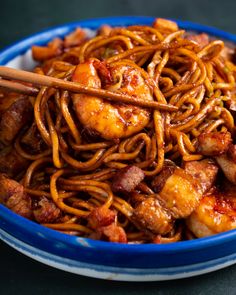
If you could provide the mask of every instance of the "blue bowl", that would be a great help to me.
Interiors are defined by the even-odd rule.
[[[188,277],[220,269],[236,262],[236,230],[231,231],[205,238],[163,245],[152,244],[138,245],[132,245],[112,243],[76,237],[63,234],[44,227],[15,214],[0,204],[0,238],[7,243],[21,252],[37,260],[54,267],[78,274],[100,278],[131,281],[141,281],[164,280]],[[20,41],[0,52],[0,65],[19,66],[26,63],[30,58],[28,53],[32,45],[46,43],[56,36],[64,36],[79,26],[94,30],[103,24],[108,24],[114,26],[123,26],[139,24],[150,25],[155,18],[149,17],[113,17],[111,18],[103,18],[81,21],[59,26],[31,36]],[[217,29],[183,21],[177,21],[179,27],[188,30],[202,32],[236,43],[236,36]]]

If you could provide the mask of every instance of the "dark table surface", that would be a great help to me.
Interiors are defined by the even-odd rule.
[[[235,18],[236,0],[216,0],[212,1],[202,0],[167,0],[163,1],[157,0],[144,0],[92,1],[71,0],[67,1],[57,0],[1,0],[0,17],[0,49],[28,35],[52,26],[64,23],[88,18],[121,15],[144,15],[164,17],[186,20],[217,27],[236,34],[236,22]],[[93,279],[75,275],[51,268],[35,261],[17,252],[2,242],[0,242],[0,294],[6,295],[11,294],[46,294],[50,295],[59,294],[105,294],[203,294],[236,294],[236,265],[216,272],[192,278],[168,282],[130,283],[115,282]]]

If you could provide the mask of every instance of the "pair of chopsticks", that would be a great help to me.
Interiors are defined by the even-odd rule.
[[[120,93],[113,92],[102,89],[98,89],[85,86],[78,83],[63,80],[56,78],[21,70],[18,70],[4,66],[0,66],[0,86],[16,92],[34,96],[39,92],[39,89],[35,87],[22,84],[14,81],[28,82],[33,85],[50,87],[57,88],[70,91],[76,93],[86,94],[91,96],[95,96],[101,98],[114,102],[119,102],[138,106],[142,107],[166,111],[171,112],[179,110],[176,106],[169,105],[154,101],[147,101],[131,96]]]

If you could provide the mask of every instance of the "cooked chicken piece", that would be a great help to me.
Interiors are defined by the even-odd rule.
[[[232,60],[234,53],[234,49],[229,47],[230,46],[227,46],[226,42],[225,45],[223,49],[220,54],[221,58],[222,57],[226,60]]]
[[[209,190],[213,185],[216,179],[217,174],[219,169],[215,162],[209,159],[205,159],[200,161],[195,161],[185,162],[183,168],[184,166],[184,170],[194,178],[198,187],[198,190],[203,194]]]
[[[7,174],[9,177],[13,177],[17,175],[25,169],[27,168],[29,161],[18,154],[15,149],[11,148],[6,148],[0,152],[0,172]]]
[[[235,163],[236,163],[236,145],[230,144],[228,149],[227,151],[227,155],[229,158],[230,159]]]
[[[203,197],[201,200],[199,205],[196,209],[188,218],[186,222],[189,229],[193,232],[195,236],[199,238],[208,236],[212,235],[229,230],[236,229],[236,195],[233,197],[228,197],[222,193],[222,195],[215,192],[215,193]]]
[[[101,36],[105,36],[105,37],[109,36],[110,32],[111,34],[112,28],[112,27],[108,25],[102,25],[98,30],[98,35]]]
[[[65,36],[64,43],[64,47],[69,47],[81,45],[86,39],[86,34],[84,30],[80,28],[77,28],[77,29],[69,34],[70,35]]]
[[[218,156],[224,154],[228,149],[231,142],[232,142],[231,135],[229,132],[213,132],[209,133],[202,133],[198,138],[198,146],[197,151],[201,154],[205,156]]]
[[[175,218],[184,218],[191,214],[192,210],[193,212],[197,206],[202,195],[201,191],[199,191],[195,180],[190,174],[186,173],[183,169],[176,167],[173,173],[167,178],[163,187],[157,196],[161,203],[163,207],[167,209],[171,214]],[[158,177],[161,178],[163,173],[166,178],[166,174],[165,171],[159,174]]]
[[[85,129],[90,129],[96,131],[99,135],[105,139],[113,139],[127,137],[140,131],[149,123],[150,115],[149,111],[138,107],[124,104],[111,103],[99,98],[85,95],[86,94],[73,94],[73,103],[75,111],[79,120],[83,125]],[[109,68],[112,78],[112,80],[117,81],[115,85],[108,85],[114,88],[116,91],[130,95],[136,96],[144,100],[153,100],[151,92],[148,86],[138,70],[128,65],[117,65]],[[94,59],[90,59],[90,60],[77,66],[72,78],[73,82],[77,82],[90,87],[97,88],[101,88],[101,80],[95,67],[99,67],[98,66],[96,61],[94,65]]]
[[[63,45],[63,41],[59,38],[56,38],[49,42],[47,46],[32,46],[32,54],[33,58],[37,61],[44,61],[50,59],[59,55],[62,54]]]
[[[2,114],[0,118],[0,142],[1,142],[5,145],[9,145],[14,139],[23,126],[24,126],[31,120],[33,113],[33,108],[28,98],[22,97],[24,98],[20,98],[12,103]]]
[[[218,164],[222,170],[227,179],[233,183],[234,184],[236,184],[236,162],[233,161],[227,154],[223,154],[223,155],[216,157],[216,160]]]
[[[31,219],[32,215],[31,202],[31,198],[24,191],[24,190],[23,186],[19,183],[13,180],[8,178],[4,175],[0,173],[0,202],[10,209],[14,212],[24,217]]]
[[[154,191],[154,192],[159,193],[163,188],[165,184],[167,179],[172,175],[177,167],[173,162],[169,161],[165,161],[162,171],[155,177],[151,184]]]
[[[157,18],[154,20],[153,27],[159,31],[169,33],[174,32],[178,30],[178,26],[175,21],[174,23],[173,21],[161,18]]]
[[[56,221],[60,216],[61,214],[61,210],[50,200],[45,197],[42,197],[37,203],[36,207],[33,211],[33,214],[36,221],[40,223],[52,223]]]
[[[132,217],[133,219],[139,227],[143,230],[148,230],[155,234],[166,234],[171,231],[171,230],[173,226],[171,214],[165,209],[162,207],[160,203],[156,198],[152,197],[149,197],[144,200],[138,204],[138,205],[135,209]]]
[[[128,166],[122,169],[121,169],[117,172],[113,178],[112,185],[112,191],[115,192],[121,192],[128,193],[135,189],[140,182],[144,179],[144,172],[139,168],[135,166]]]

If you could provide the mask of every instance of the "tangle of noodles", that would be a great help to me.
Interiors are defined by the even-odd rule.
[[[150,99],[179,108],[174,113],[131,106],[130,117],[135,113],[138,121],[137,129],[131,129],[129,119],[116,123],[122,127],[117,136],[113,136],[113,127],[109,121],[109,115],[101,117],[105,125],[99,126],[99,113],[85,106],[82,115],[76,105],[91,100],[101,103],[102,99],[87,97],[81,94],[77,102],[73,93],[55,88],[41,87],[37,97],[28,97],[34,109],[33,119],[20,130],[10,145],[27,163],[14,178],[23,185],[25,193],[30,197],[32,210],[39,208],[40,200],[48,200],[60,212],[55,219],[42,219],[41,223],[45,226],[65,233],[117,242],[142,243],[167,243],[187,239],[187,229],[183,218],[173,217],[152,185],[153,179],[159,175],[168,159],[178,166],[191,161],[199,161],[205,157],[197,148],[198,138],[203,132],[227,131],[234,135],[233,103],[235,99],[235,87],[236,67],[230,58],[221,54],[225,49],[223,41],[212,39],[206,44],[196,41],[173,22],[158,19],[152,26],[132,26],[124,28],[111,28],[104,25],[93,38],[87,39],[82,30],[78,29],[63,40],[57,38],[45,47],[33,46],[33,56],[41,62],[34,71],[40,74],[76,82],[83,83],[89,73],[83,73],[78,79],[77,66],[85,64],[94,66],[100,79],[101,87],[110,91],[127,93],[145,99]],[[157,232],[140,224],[134,216],[137,205],[148,199],[160,200],[161,214],[170,215],[169,229]],[[113,190],[113,180],[120,177],[118,172],[135,165],[145,175],[130,193]],[[40,147],[34,150],[27,146],[25,139],[34,125]],[[126,108],[124,104],[106,102],[108,109],[104,109],[108,114],[111,108]],[[141,96],[138,88],[140,82],[146,92]],[[2,151],[6,149],[7,144],[3,143]],[[39,221],[32,214],[31,219]],[[131,82],[127,73],[131,73]]]

